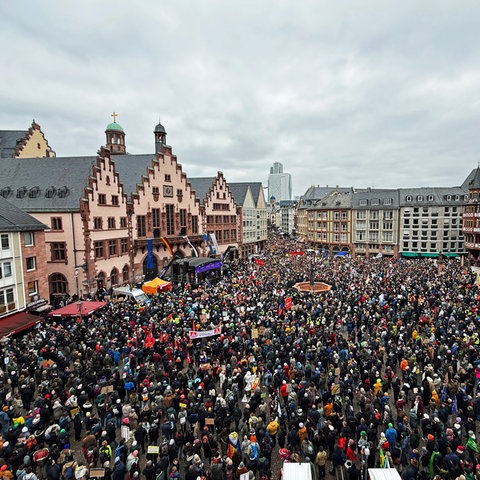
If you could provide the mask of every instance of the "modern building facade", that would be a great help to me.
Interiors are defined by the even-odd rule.
[[[283,171],[283,166],[280,162],[275,162],[271,168],[268,178],[268,199],[275,197],[277,203],[284,200],[292,200],[292,182],[290,174]]]

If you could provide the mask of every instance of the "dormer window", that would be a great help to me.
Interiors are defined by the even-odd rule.
[[[39,195],[40,189],[37,185],[36,187],[31,188],[28,194],[29,197],[31,198],[35,198]]]
[[[17,190],[17,198],[24,198],[27,192],[27,188],[26,187],[22,187]]]
[[[64,186],[57,190],[57,196],[60,198],[65,198],[68,196],[69,192],[69,191],[68,187]]]
[[[45,191],[45,198],[53,198],[55,195],[56,191],[55,187],[51,186],[53,187],[48,187]]]
[[[417,197],[417,201],[420,202],[424,201],[423,200],[423,196],[422,195],[418,195]]]

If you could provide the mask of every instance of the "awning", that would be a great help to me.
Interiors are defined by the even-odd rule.
[[[406,257],[419,258],[419,254],[416,252],[401,252],[401,256],[404,257]]]
[[[460,255],[457,253],[442,253],[443,256],[449,258],[458,258]]]
[[[439,254],[437,253],[427,252],[425,253],[421,253],[420,256],[426,258],[438,258]]]
[[[86,317],[97,310],[103,307],[108,303],[104,302],[97,302],[86,301],[82,302],[77,302],[71,303],[59,309],[53,311],[48,314],[48,316],[66,316],[75,317],[79,316],[80,311],[82,317]]]
[[[14,334],[31,327],[42,320],[42,317],[37,316],[24,312],[20,312],[0,318],[0,337],[6,336]]]

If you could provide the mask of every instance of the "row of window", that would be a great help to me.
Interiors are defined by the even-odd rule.
[[[107,198],[106,194],[101,193],[99,194],[98,195],[98,204],[101,205],[107,205]],[[115,205],[115,206],[119,205],[119,196],[117,195],[111,195],[111,205]]]
[[[115,256],[119,254],[123,254],[128,253],[128,238],[122,238],[120,239],[114,239],[99,241],[94,241],[94,252],[95,258],[105,258],[108,251],[108,257]]]
[[[359,202],[359,206],[368,206],[369,204],[372,206],[377,206],[381,205],[388,206],[393,204],[393,199],[391,198],[386,198],[382,200],[381,200],[377,198],[374,198],[369,200],[367,199],[360,199]]]
[[[162,228],[161,221],[161,210],[157,208],[153,208],[151,212],[151,223],[150,227],[153,229],[155,238],[159,238],[161,235],[161,230],[164,230],[166,235],[174,235],[180,233],[176,231],[175,222],[176,218],[175,207],[174,205],[165,205],[165,224]],[[137,235],[139,238],[143,238],[147,236],[147,225],[148,217],[145,215],[139,215],[136,217],[137,223]],[[188,215],[187,209],[180,209],[178,212],[179,229],[186,232]],[[191,218],[191,234],[198,234],[198,217],[194,214]]]
[[[93,219],[94,229],[97,230],[102,230],[103,228],[103,217],[94,217]],[[116,217],[108,217],[107,220],[107,228],[110,229],[116,229],[117,227],[116,221],[117,223]],[[120,217],[120,228],[123,229],[127,228],[127,217]]]
[[[427,249],[431,252],[435,252],[439,249],[439,244],[435,242],[430,243],[426,242],[415,242],[417,241],[410,242],[404,241],[402,245],[403,250],[407,251],[412,250],[414,251],[420,247],[423,251],[427,251]],[[457,242],[442,242],[442,251],[451,251],[458,252],[463,251],[462,244]]]

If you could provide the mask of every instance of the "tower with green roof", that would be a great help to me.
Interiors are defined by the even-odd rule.
[[[106,146],[110,151],[111,155],[122,155],[126,154],[125,133],[121,125],[116,122],[117,113],[113,112],[112,114],[113,122],[107,125],[105,132],[106,136]]]

